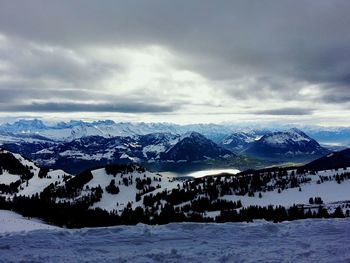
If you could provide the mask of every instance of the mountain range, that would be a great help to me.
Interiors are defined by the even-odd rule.
[[[115,122],[111,120],[103,120],[88,122],[77,120],[72,120],[67,122],[47,123],[37,119],[30,120],[17,120],[17,122],[0,124],[0,141],[18,140],[20,135],[25,136],[27,141],[31,136],[33,140],[45,140],[68,141],[87,136],[98,136],[107,137],[141,135],[153,133],[160,133],[183,134],[193,131],[200,133],[209,139],[219,144],[223,144],[230,139],[229,137],[235,134],[238,136],[246,136],[254,138],[258,138],[270,132],[281,131],[289,129],[291,127],[272,125],[266,127],[254,125],[246,126],[234,124],[195,124],[181,125],[170,123],[148,123],[140,122],[136,123],[124,122]],[[345,146],[350,145],[350,128],[346,127],[332,127],[306,126],[304,127],[298,127],[321,144],[337,145],[341,145]]]
[[[215,168],[219,164],[236,162],[240,169],[249,168],[255,168],[287,162],[307,163],[331,152],[306,133],[296,128],[278,131],[274,130],[245,128],[246,129],[235,129],[231,126],[212,124],[184,125],[161,123],[118,123],[109,120],[92,122],[74,121],[46,124],[39,120],[20,120],[14,123],[0,125],[0,142],[3,148],[22,155],[33,160],[40,165],[51,168],[62,168],[73,174],[88,168],[114,163],[136,163],[145,165],[156,170],[173,169],[192,167],[196,164],[208,165]]]
[[[73,173],[78,172],[90,167],[94,167],[104,165],[111,163],[153,163],[158,162],[173,163],[185,163],[202,162],[208,160],[235,158],[237,156],[230,151],[222,148],[199,133],[194,132],[190,132],[183,135],[176,135],[168,133],[155,133],[144,135],[139,135],[122,137],[120,136],[107,138],[100,136],[88,136],[66,142],[44,141],[6,143],[1,146],[6,149],[23,155],[41,165],[52,168],[63,168],[68,171]]]
[[[60,141],[69,141],[88,136],[100,136],[106,138],[118,136],[123,136],[144,135],[152,133],[160,133],[183,134],[193,131],[200,133],[212,140],[217,141],[223,138],[228,134],[232,132],[232,128],[226,127],[223,130],[223,126],[214,124],[201,124],[181,125],[169,123],[145,123],[141,122],[137,123],[121,122],[117,123],[111,120],[107,120],[90,122],[86,122],[78,120],[72,120],[68,122],[62,122],[51,124],[46,124],[40,120],[35,119],[33,120],[19,120],[11,124],[7,123],[0,125],[0,135],[5,136],[12,136],[17,137],[17,135],[38,135],[51,140]]]

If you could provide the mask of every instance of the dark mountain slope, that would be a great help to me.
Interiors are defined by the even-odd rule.
[[[350,167],[350,149],[347,149],[342,151],[338,152],[331,153],[316,160],[311,162],[306,165],[305,166],[306,169],[311,170],[317,170],[315,171],[322,170],[326,170],[342,168],[346,167]]]
[[[192,161],[197,161],[204,160],[210,158],[215,158],[222,157],[226,155],[234,156],[234,155],[231,151],[224,149],[220,147],[212,141],[200,134],[195,132],[192,132],[183,138],[170,149],[168,151],[161,155],[161,159],[166,160],[172,160],[177,161],[181,160]]]

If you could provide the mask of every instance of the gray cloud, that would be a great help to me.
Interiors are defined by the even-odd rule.
[[[40,0],[26,1],[13,0],[2,3],[0,11],[0,32],[9,38],[10,44],[3,47],[0,40],[0,61],[6,62],[9,67],[2,69],[0,64],[0,74],[8,76],[9,80],[0,80],[1,103],[12,102],[23,106],[23,101],[48,98],[52,101],[82,101],[91,98],[108,101],[111,106],[114,95],[107,95],[100,92],[103,81],[113,74],[124,71],[126,61],[106,63],[80,52],[86,48],[102,47],[137,48],[152,45],[166,48],[176,58],[170,62],[172,67],[197,73],[231,98],[244,101],[255,100],[276,100],[281,103],[292,101],[301,104],[307,102],[312,104],[320,103],[320,107],[325,107],[323,103],[346,104],[350,102],[350,18],[349,14],[350,2],[346,0],[336,0],[331,2],[327,0],[311,1],[294,0],[284,1],[277,0],[263,1],[258,0],[248,1],[243,0],[214,2],[209,0],[179,1],[146,0],[136,1],[111,1],[78,0],[44,1]],[[313,110],[286,108],[277,110],[269,109],[258,112],[256,114],[287,115],[311,115]],[[136,90],[130,87],[133,92],[126,97],[142,97],[142,103],[153,104],[154,96],[146,95],[143,89]],[[316,85],[319,89],[316,95],[300,95],[300,91],[307,85]],[[167,95],[163,95],[163,99],[176,105],[179,101]],[[110,106],[102,107],[96,111],[111,110]],[[51,106],[46,109],[55,109],[61,111],[59,106]],[[38,111],[44,111],[44,106],[36,106]],[[22,89],[22,94],[10,91]],[[162,99],[160,94],[155,103]]]
[[[350,58],[350,36],[348,27],[350,20],[348,13],[350,2],[343,0],[314,2],[310,1],[272,1],[267,2],[255,1],[222,1],[218,4],[211,1],[178,1],[174,2],[154,1],[103,1],[103,3],[94,1],[74,1],[46,2],[38,1],[24,2],[11,1],[4,4],[0,12],[0,30],[9,34],[44,42],[59,43],[66,45],[116,44],[127,46],[134,45],[157,44],[166,46],[180,53],[180,67],[186,66],[201,73],[206,77],[224,79],[237,78],[243,74],[284,76],[291,79],[321,82],[349,83]]]
[[[283,115],[289,116],[287,115],[309,115],[313,113],[314,111],[313,109],[305,108],[278,108],[280,109],[263,110],[259,111],[255,111],[254,114],[265,115],[278,115],[276,116]]]
[[[324,102],[337,104],[341,104],[346,103],[344,104],[350,103],[350,86],[346,86],[342,85],[338,86],[336,85],[332,86],[328,85],[328,86],[323,87],[323,90],[321,98]]]
[[[58,81],[64,84],[69,84],[69,88],[91,86],[91,84],[96,83],[112,73],[123,71],[122,66],[118,64],[107,63],[95,60],[90,57],[83,56],[76,51],[70,49],[53,46],[34,44],[22,39],[13,38],[8,38],[2,46],[0,45],[0,60],[7,65],[7,69],[3,69],[1,73],[5,74],[17,82],[20,80],[32,81],[34,80],[42,82],[46,80],[54,81]]]
[[[133,113],[166,113],[175,111],[178,107],[170,105],[144,104],[146,103],[132,103],[120,102],[122,103],[108,104],[98,104],[76,103],[35,103],[24,105],[18,105],[10,107],[2,108],[0,106],[0,110],[8,112],[110,112]]]

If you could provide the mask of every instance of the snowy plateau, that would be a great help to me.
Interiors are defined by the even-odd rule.
[[[277,224],[261,221],[250,223],[202,224],[194,223],[175,223],[159,226],[151,226],[140,224],[133,226],[123,226],[99,228],[88,228],[76,230],[71,230],[52,227],[44,224],[22,218],[18,215],[11,212],[0,210],[0,262],[92,262],[133,262],[137,263],[170,262],[301,262],[312,262],[343,263],[350,262],[349,242],[350,224],[349,219],[307,220],[301,220]]]

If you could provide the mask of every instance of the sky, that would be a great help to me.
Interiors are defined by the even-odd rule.
[[[347,126],[350,120],[350,1],[346,0],[289,0],[216,1],[204,0],[137,0],[122,1],[116,0],[62,0],[58,1],[42,0],[21,1],[17,0],[0,0],[0,118],[41,118],[49,120],[82,119],[86,120],[111,119],[118,121],[170,122],[181,123],[209,123],[230,122],[235,123],[272,122]]]

